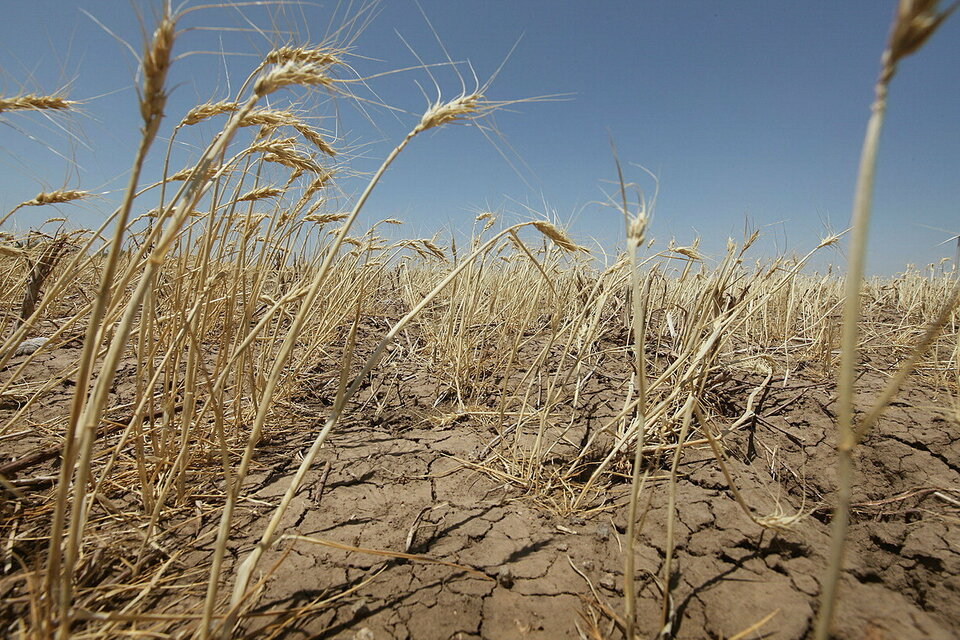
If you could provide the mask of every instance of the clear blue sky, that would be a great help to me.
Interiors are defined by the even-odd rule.
[[[684,245],[700,234],[706,254],[720,256],[728,236],[741,237],[745,219],[765,231],[757,258],[785,250],[802,252],[816,244],[827,223],[835,231],[847,226],[860,145],[895,1],[777,2],[638,2],[421,0],[422,7],[455,61],[469,60],[483,82],[519,43],[487,94],[496,101],[566,93],[565,100],[521,104],[495,115],[500,136],[492,143],[473,127],[449,127],[424,135],[395,164],[364,214],[368,221],[391,216],[407,221],[402,232],[416,238],[447,227],[467,232],[477,209],[504,208],[519,220],[528,215],[522,205],[552,212],[583,241],[589,235],[611,249],[623,242],[622,219],[594,204],[614,172],[608,137],[615,139],[622,162],[643,165],[660,177],[660,193],[652,229],[660,248],[672,237]],[[77,226],[92,226],[117,200],[137,142],[139,122],[133,80],[136,60],[104,27],[141,50],[138,11],[150,23],[157,3],[96,0],[6,1],[0,29],[0,94],[48,93],[66,86],[70,99],[84,101],[79,113],[49,117],[21,113],[0,115],[0,209],[5,211],[41,190],[63,187],[103,192],[103,200],[60,209]],[[919,54],[906,60],[893,84],[880,156],[869,264],[871,273],[893,273],[909,262],[921,265],[954,255],[954,245],[935,246],[951,235],[921,225],[960,232],[960,16],[953,16]],[[177,40],[176,53],[198,52],[178,60],[171,74],[172,94],[167,110],[171,124],[198,102],[228,98],[258,58],[271,44],[248,23],[289,33],[289,38],[314,43],[342,20],[343,7],[323,1],[258,8],[223,8],[192,13],[181,25],[194,28]],[[432,81],[422,69],[373,80],[360,94],[406,110],[408,115],[369,105],[323,102],[310,114],[313,123],[337,133],[359,171],[370,171],[413,124],[426,103],[415,82],[432,91]],[[384,0],[353,44],[352,66],[363,76],[418,64],[402,36],[425,62],[443,62],[444,54],[413,0]],[[461,88],[455,73],[440,68],[436,73],[447,98]],[[33,210],[15,220],[20,229],[57,213]],[[628,166],[628,178],[654,187],[642,171]],[[842,254],[830,252],[818,264],[843,262]]]

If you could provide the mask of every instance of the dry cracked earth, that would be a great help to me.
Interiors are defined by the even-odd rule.
[[[602,499],[576,512],[557,507],[565,503],[518,485],[490,463],[492,432],[468,412],[450,420],[453,402],[436,404],[437,389],[425,368],[411,361],[390,373],[390,391],[378,395],[376,380],[329,440],[283,520],[284,541],[260,563],[267,569],[253,613],[245,617],[239,634],[251,637],[441,640],[479,638],[620,638],[622,633],[615,620],[622,613],[626,483],[611,483]],[[763,529],[743,513],[708,446],[686,448],[678,469],[674,562],[668,600],[660,579],[667,545],[668,487],[660,467],[644,489],[644,516],[635,551],[641,637],[730,638],[762,622],[743,637],[794,640],[810,634],[828,547],[831,496],[835,488],[833,391],[831,384],[800,372],[786,382],[774,380],[757,408],[757,419],[725,438],[730,472],[744,499],[757,516],[804,514],[786,530]],[[848,639],[956,638],[960,631],[960,433],[951,399],[916,383],[906,389],[857,452],[852,521],[835,636]],[[264,439],[247,482],[247,496],[233,531],[226,573],[252,547],[317,430],[330,391],[308,388],[296,402],[316,412]],[[166,525],[173,534],[162,546],[182,549],[183,584],[196,584],[206,576],[187,570],[209,562],[218,513],[197,509]],[[593,377],[582,398],[583,430],[612,414],[621,395],[613,375]],[[5,561],[1,596],[13,603],[1,608],[4,618],[24,613],[15,605],[24,588],[13,564]],[[71,388],[51,395],[22,421],[26,431],[63,409]],[[6,505],[2,535],[9,548],[30,555],[30,546],[16,538],[30,530]],[[0,441],[0,465],[45,446],[41,436]],[[148,611],[189,611],[198,601],[170,596],[143,602]],[[100,580],[124,568],[122,544],[100,556]],[[863,402],[876,394],[884,380],[881,371],[869,371],[859,380]],[[10,475],[13,480],[55,473],[55,459]],[[55,353],[39,358],[32,375],[42,377],[57,365]],[[50,499],[50,484],[27,487],[37,501]],[[741,406],[751,384],[728,399]]]

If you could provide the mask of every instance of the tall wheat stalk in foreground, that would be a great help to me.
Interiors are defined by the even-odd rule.
[[[656,270],[648,274],[641,293],[638,251],[644,244],[650,212],[643,196],[639,197],[636,213],[631,214],[622,169],[619,160],[615,158],[618,175],[620,202],[625,223],[630,273],[629,278],[632,306],[629,310],[633,339],[634,361],[633,365],[637,392],[637,404],[633,420],[637,434],[633,463],[630,494],[628,507],[624,569],[625,621],[627,640],[634,640],[636,635],[635,545],[638,504],[641,485],[641,470],[647,423],[647,378],[645,348],[646,322],[646,308],[649,297],[650,282]]]
[[[960,3],[955,3],[943,12],[938,12],[938,0],[901,0],[882,61],[881,73],[875,87],[875,96],[862,149],[852,216],[852,236],[845,284],[840,368],[838,378],[838,477],[837,502],[832,522],[832,537],[828,568],[822,585],[821,605],[815,631],[816,640],[826,640],[829,634],[837,599],[837,588],[842,569],[846,534],[848,529],[853,469],[852,451],[872,423],[864,421],[855,428],[853,406],[861,308],[861,293],[878,146],[886,109],[888,89],[900,61],[920,49],[938,27]],[[934,341],[956,301],[956,289],[938,319],[932,325],[914,351],[914,355],[894,377],[868,417],[873,422],[893,397],[919,357]]]
[[[75,480],[70,522],[65,546],[60,544],[67,510],[67,490],[58,492],[51,531],[46,581],[48,602],[60,609],[58,637],[68,637],[70,633],[74,575],[82,532],[86,519],[86,491],[94,439],[112,378],[109,359],[104,364],[104,372],[98,377],[98,384],[88,398],[87,391],[97,353],[104,334],[102,320],[109,304],[122,249],[122,243],[143,165],[158,131],[166,101],[165,85],[175,34],[175,22],[167,3],[164,15],[147,48],[142,62],[144,79],[140,101],[140,110],[143,121],[142,134],[115,229],[115,236],[108,255],[87,328],[63,451],[59,485],[66,488],[72,476]],[[54,585],[59,582],[59,591],[55,593]]]

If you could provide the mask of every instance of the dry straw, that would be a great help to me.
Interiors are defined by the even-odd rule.
[[[283,517],[330,433],[337,424],[347,403],[381,359],[398,334],[412,321],[476,259],[487,254],[505,237],[526,226],[532,225],[546,235],[544,228],[550,229],[551,239],[556,242],[553,236],[567,238],[565,234],[552,225],[546,227],[539,221],[518,224],[501,231],[480,246],[453,268],[450,272],[384,335],[366,361],[360,372],[354,376],[348,386],[343,381],[334,406],[310,449],[304,456],[299,468],[290,480],[286,491],[257,544],[241,563],[236,580],[230,605],[234,610],[246,597],[248,587],[262,554],[274,545],[277,540],[277,531]],[[313,302],[308,293],[301,308],[301,313],[294,321],[288,332],[285,346],[300,331],[305,313]],[[222,629],[224,638],[232,631],[233,617],[229,615]],[[238,473],[245,474],[251,445],[255,441],[251,440]],[[258,414],[258,422],[251,437],[259,438],[263,409]],[[344,235],[349,226],[349,221],[342,228],[338,239],[339,243],[347,242],[348,238]],[[571,242],[572,251],[578,247]]]
[[[442,261],[446,261],[447,259],[445,253],[432,241],[428,239],[421,239],[420,242],[423,247],[432,255]]]

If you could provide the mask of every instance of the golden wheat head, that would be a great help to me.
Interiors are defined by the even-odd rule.
[[[57,190],[50,192],[42,192],[38,194],[32,199],[21,203],[20,206],[42,206],[52,204],[59,204],[74,201],[88,197],[92,194],[86,191],[72,190]]]
[[[901,0],[898,7],[897,14],[890,36],[888,44],[888,50],[890,54],[890,64],[895,64],[901,59],[914,53],[923,45],[946,18],[959,6],[960,2],[955,2],[947,9],[942,12],[938,11],[939,0]]]
[[[555,244],[563,250],[572,252],[577,251],[586,251],[586,249],[576,244],[558,227],[546,221],[536,221],[532,224],[539,232],[548,238]]]
[[[234,112],[238,110],[240,106],[239,103],[230,101],[222,101],[215,103],[208,103],[196,106],[188,112],[181,122],[179,126],[186,126],[193,125],[217,115]]]
[[[143,57],[143,91],[140,102],[141,115],[148,129],[157,126],[162,116],[167,97],[164,89],[167,73],[171,64],[171,58],[172,48],[175,36],[175,23],[172,18],[164,17],[155,31],[151,42]]]
[[[71,108],[76,102],[67,100],[59,96],[39,96],[32,94],[28,94],[11,98],[0,98],[0,112],[20,110],[66,110]]]

